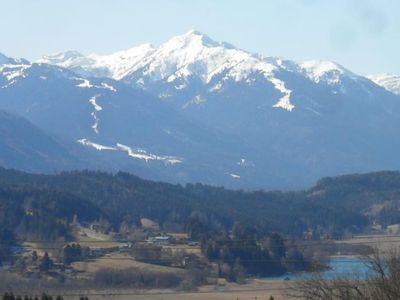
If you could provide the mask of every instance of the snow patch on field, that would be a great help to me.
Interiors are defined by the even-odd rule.
[[[171,156],[160,156],[150,153],[149,154],[146,150],[140,149],[135,149],[133,148],[120,143],[117,143],[117,147],[121,150],[127,152],[129,156],[137,159],[144,160],[147,162],[150,161],[162,161],[168,164],[174,165],[175,164],[182,163],[182,160],[178,158]]]
[[[92,88],[95,86],[91,84],[89,80],[85,79],[78,79],[84,81],[76,86],[82,88]]]
[[[93,147],[95,149],[99,151],[108,150],[114,151],[118,149],[114,147],[111,147],[95,143],[90,141],[91,140],[85,139],[79,139],[77,142],[85,146]]]
[[[93,88],[111,90],[109,91],[115,92],[117,91],[114,87],[108,84],[103,82],[99,85],[92,84],[88,79],[80,78],[74,78],[74,79],[82,82],[78,84],[75,86],[82,88]]]
[[[280,91],[283,95],[278,102],[278,103],[272,106],[276,108],[281,108],[291,112],[295,107],[290,101],[290,99],[292,91],[286,88],[285,83],[282,81],[274,77],[269,79],[270,81],[278,91]]]
[[[96,95],[89,99],[89,101],[93,107],[94,109],[94,110],[91,114],[92,118],[93,116],[94,123],[92,126],[92,128],[96,134],[99,134],[99,124],[100,120],[97,114],[99,112],[103,109],[96,101],[99,96],[100,95]]]
[[[255,164],[252,162],[244,158],[241,158],[237,163],[238,166],[245,167],[255,167]]]
[[[116,92],[117,91],[114,87],[109,85],[105,83],[101,83],[101,87],[105,89],[107,89],[113,92]]]
[[[242,176],[232,173],[228,174],[233,178],[236,179],[240,179],[241,177]]]
[[[27,75],[25,71],[31,67],[31,65],[24,64],[24,65],[5,64],[0,66],[0,75],[3,75],[7,81],[7,84],[4,85],[0,88],[7,88],[11,86],[16,83],[18,79],[22,78],[26,78]]]
[[[137,149],[128,146],[120,143],[117,143],[115,147],[111,146],[102,145],[91,141],[87,139],[83,138],[76,141],[82,145],[93,148],[96,150],[101,151],[107,150],[112,151],[119,151],[126,152],[130,157],[148,162],[151,161],[159,161],[163,162],[167,165],[173,165],[182,163],[183,161],[182,159],[172,156],[160,156],[150,153],[145,150],[139,148]]]

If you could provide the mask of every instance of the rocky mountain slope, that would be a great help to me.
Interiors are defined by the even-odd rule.
[[[190,31],[183,35],[174,37],[158,47],[148,44],[108,55],[83,55],[74,51],[47,56],[34,63],[3,58],[0,67],[0,108],[23,116],[36,125],[92,151],[113,164],[115,169],[122,168],[147,177],[178,182],[198,181],[235,187],[254,188],[274,188],[303,187],[311,184],[320,177],[347,173],[400,168],[397,156],[400,146],[399,96],[363,76],[357,74],[334,62],[316,60],[298,63],[290,60],[250,53],[227,43],[217,42],[197,31]]]

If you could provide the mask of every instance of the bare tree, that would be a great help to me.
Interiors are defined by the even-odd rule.
[[[383,300],[395,300],[400,299],[400,253],[396,250],[392,250],[387,253],[383,253],[376,249],[374,249],[371,254],[363,257],[368,270],[367,274],[354,274],[351,276],[339,276],[334,279],[326,279],[321,273],[317,273],[309,278],[295,283],[290,289],[289,296],[296,298],[311,300],[374,300],[378,299]]]

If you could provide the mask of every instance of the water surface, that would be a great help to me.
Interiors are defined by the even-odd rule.
[[[344,278],[342,277],[353,279],[362,279],[366,278],[369,270],[367,265],[365,261],[361,259],[353,257],[335,257],[331,259],[328,270],[322,272],[324,278],[329,279],[334,279],[339,277]],[[312,273],[308,272],[303,272],[301,273],[288,273],[277,277],[269,278],[267,279],[288,280],[297,280],[306,279],[312,276]]]

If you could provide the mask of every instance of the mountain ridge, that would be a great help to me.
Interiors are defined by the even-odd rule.
[[[191,30],[185,34],[174,37],[157,47],[150,44],[145,44],[108,55],[91,54],[87,56],[80,56],[76,59],[66,59],[60,62],[58,58],[63,53],[53,56],[44,57],[37,62],[53,64],[72,69],[83,76],[108,77],[125,82],[134,87],[146,90],[170,103],[179,102],[174,105],[180,109],[185,109],[195,104],[204,105],[206,101],[203,95],[190,94],[190,99],[182,103],[173,99],[178,95],[200,85],[210,93],[217,93],[225,88],[232,81],[238,83],[243,82],[250,86],[256,80],[264,80],[266,84],[272,84],[276,92],[282,96],[274,103],[268,104],[275,108],[290,111],[295,110],[296,106],[291,101],[293,92],[279,74],[287,72],[305,80],[309,80],[319,85],[330,86],[334,93],[342,93],[346,91],[342,87],[343,82],[354,82],[362,86],[370,79],[365,76],[357,75],[339,64],[331,61],[313,60],[298,62],[277,57],[270,57],[251,53],[224,42],[216,42],[207,35],[195,30]]]
[[[400,75],[396,75],[384,73],[383,74],[369,75],[368,78],[384,88],[389,91],[397,95],[400,95]]]
[[[56,55],[32,64],[0,64],[0,108],[25,117],[38,126],[62,136],[112,162],[117,162],[114,168],[137,172],[141,176],[176,182],[191,182],[195,181],[247,188],[292,188],[308,186],[321,177],[346,173],[376,171],[382,169],[400,168],[396,153],[400,146],[397,141],[400,125],[396,116],[400,111],[399,97],[364,77],[356,74],[337,63],[317,60],[300,63],[275,57],[264,57],[244,51],[226,43],[216,42],[207,36],[193,30],[183,35],[175,37],[157,47],[148,44],[109,55],[83,55],[74,51]]]
[[[22,118],[0,110],[0,164],[3,166],[16,168],[32,172],[40,172],[44,170],[48,172],[52,172],[77,168],[81,166],[81,162],[78,158],[74,156],[74,152],[62,141],[48,134],[35,126],[26,120]]]
[[[173,37],[156,48],[151,44],[143,44],[136,47],[106,55],[91,54],[86,56],[80,54],[75,57],[79,59],[83,57],[89,59],[85,62],[92,65],[93,68],[105,68],[110,65],[127,64],[132,66],[127,66],[128,71],[125,72],[125,76],[129,76],[145,65],[150,61],[153,65],[149,72],[157,73],[152,76],[158,79],[174,80],[170,76],[175,75],[178,71],[178,75],[185,75],[184,72],[189,71],[188,74],[195,73],[199,73],[203,80],[209,82],[214,75],[226,69],[234,68],[238,73],[233,74],[239,78],[243,76],[243,72],[256,70],[270,72],[280,68],[293,72],[297,71],[309,76],[309,78],[317,82],[321,80],[323,76],[330,72],[353,77],[357,77],[355,74],[335,62],[318,60],[304,61],[300,63],[290,60],[283,59],[279,57],[269,57],[243,50],[225,42],[217,42],[213,40],[207,35],[196,30],[190,30],[187,33]],[[73,68],[80,63],[69,56],[70,51],[59,53],[53,56],[46,56],[41,58],[37,62],[59,65],[68,68]],[[155,57],[165,61],[169,54],[173,54],[180,50],[182,51],[178,55],[182,57],[181,61],[175,59],[176,68],[170,67],[170,72],[165,68],[161,70]],[[216,66],[209,66],[195,70],[188,70],[193,63],[201,59],[213,61]],[[110,77],[119,80],[124,78],[121,74],[110,71]],[[251,66],[241,65],[243,70],[238,69],[238,64],[245,62]],[[91,65],[83,65],[83,70],[87,67],[90,69]],[[68,56],[63,60],[58,59],[60,56]],[[108,60],[112,61],[112,64],[105,62]],[[89,75],[96,76],[95,72]],[[139,62],[144,59],[141,66]],[[120,61],[114,59],[119,57]],[[215,60],[219,57],[220,61]]]

